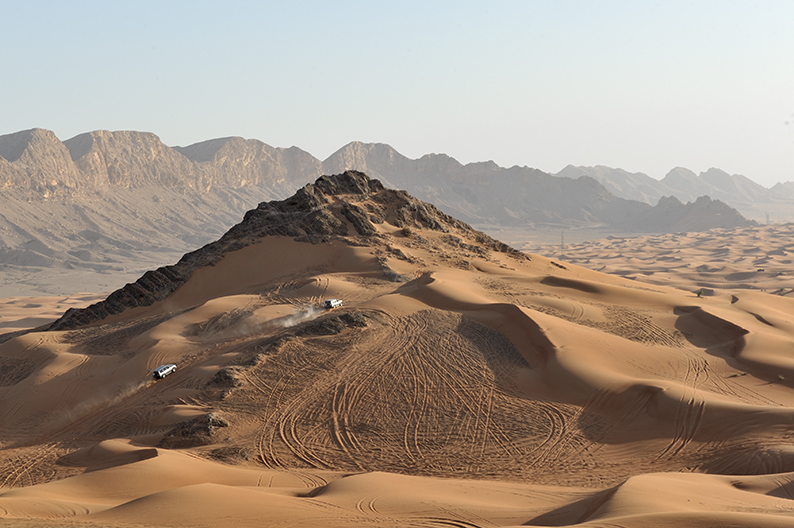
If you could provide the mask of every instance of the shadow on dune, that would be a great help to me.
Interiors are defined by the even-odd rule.
[[[700,465],[699,469],[705,473],[729,475],[761,475],[774,474],[794,471],[794,446],[783,445],[760,448],[756,446],[741,447],[719,456],[711,457]]]
[[[723,318],[712,314],[700,307],[694,306],[682,306],[674,309],[674,313],[678,316],[674,326],[691,344],[701,349],[708,354],[723,360],[738,371],[750,372],[760,378],[768,380],[772,383],[779,383],[794,388],[794,370],[783,361],[776,362],[773,358],[756,359],[745,353],[748,345],[747,337],[751,334],[751,331]],[[748,311],[758,322],[770,327],[774,326],[762,316]]]
[[[620,487],[620,485],[598,492],[593,493],[593,495],[556,509],[543,514],[528,521],[525,525],[549,527],[558,527],[580,524],[585,522],[605,504],[611,500]]]
[[[720,349],[727,349],[732,351],[731,356],[738,354],[743,347],[744,342],[743,338],[749,331],[731,322],[714,315],[697,306],[679,306],[674,309],[674,314],[678,316],[675,327],[691,344],[699,348],[703,348],[708,351]],[[721,357],[726,357],[721,354],[712,354]]]
[[[557,287],[562,287],[577,290],[586,293],[590,293],[595,294],[603,292],[597,285],[581,280],[576,280],[555,276],[548,276],[541,281],[541,284]]]

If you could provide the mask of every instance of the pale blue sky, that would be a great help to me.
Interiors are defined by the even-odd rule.
[[[747,176],[767,186],[794,179],[794,123],[794,72],[794,1],[529,1],[517,2],[407,1],[247,2],[241,1],[129,2],[0,0],[0,135],[34,127],[52,129],[61,140],[96,129],[151,131],[172,147],[235,134],[280,147],[298,146],[322,160],[349,141],[385,142],[412,159],[431,152],[444,152],[463,162],[493,160],[502,166],[525,165],[556,173],[566,165],[606,165],[661,178],[675,165],[701,172],[713,166]]]

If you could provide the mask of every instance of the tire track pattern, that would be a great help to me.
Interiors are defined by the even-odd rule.
[[[428,310],[337,338],[329,337],[295,340],[246,373],[251,388],[234,392],[227,403],[237,405],[247,399],[260,402],[261,431],[256,441],[261,462],[272,468],[402,471],[432,475],[503,475],[508,467],[512,474],[536,474],[564,465],[581,464],[583,439],[575,426],[579,408],[523,398],[513,389],[516,369],[529,367],[504,335],[458,315]]]

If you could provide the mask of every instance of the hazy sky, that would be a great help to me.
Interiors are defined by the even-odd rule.
[[[493,160],[502,166],[525,165],[556,173],[566,165],[607,165],[660,178],[677,165],[701,172],[712,166],[747,176],[767,186],[794,179],[794,1],[510,1],[500,2],[426,1],[327,1],[319,2],[163,1],[108,2],[0,0],[0,135],[40,126],[54,131],[61,140],[96,129],[151,131],[172,147],[235,134],[280,147],[298,146],[322,160],[349,141],[384,142],[412,159],[431,152],[447,153],[462,162]]]

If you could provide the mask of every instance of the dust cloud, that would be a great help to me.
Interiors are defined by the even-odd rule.
[[[296,310],[296,312],[292,315],[273,320],[272,323],[281,328],[288,328],[296,325],[319,317],[325,310],[315,305],[304,305]]]

